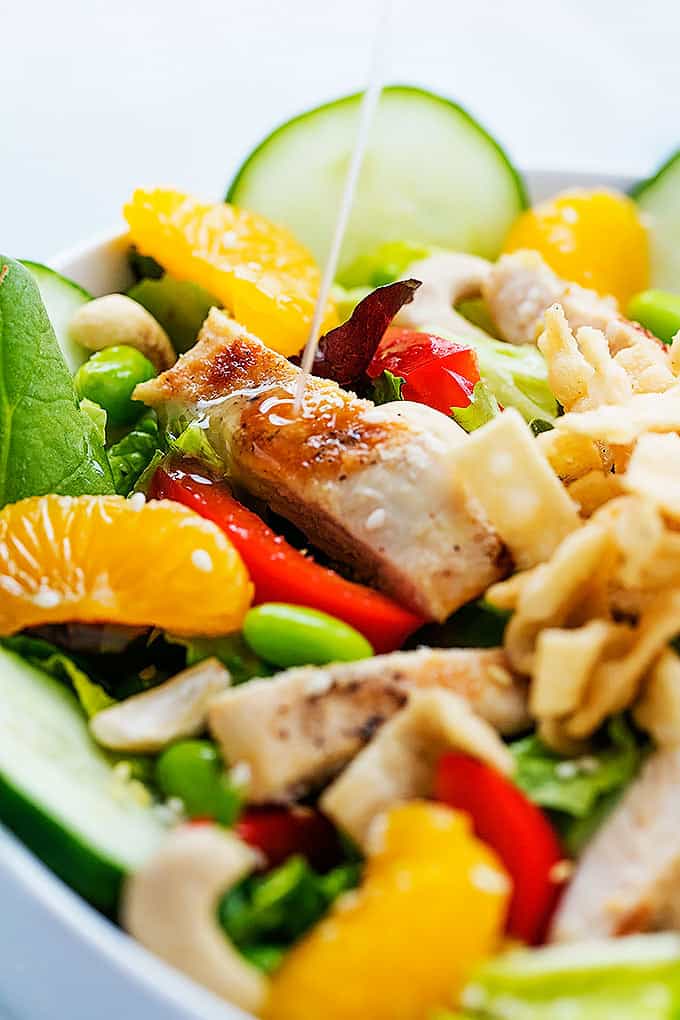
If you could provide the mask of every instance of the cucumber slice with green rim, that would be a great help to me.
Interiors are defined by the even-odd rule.
[[[455,249],[491,258],[497,258],[511,223],[527,203],[523,181],[498,143],[463,108],[445,98],[419,88],[397,85],[385,88],[376,113],[343,248],[339,276],[359,257],[385,242],[408,239],[410,243]],[[360,93],[323,105],[284,124],[267,137],[244,162],[228,190],[227,201],[260,213],[290,228],[322,264],[326,257],[356,133],[361,97]]]
[[[17,655],[0,647],[0,820],[16,833],[54,872],[93,904],[110,913],[115,908],[123,876],[142,865],[161,843],[166,831],[153,810],[138,803],[124,790],[118,788],[110,761],[91,738],[86,721],[74,695],[58,681],[25,662]]]
[[[69,325],[78,308],[93,299],[91,295],[77,284],[44,265],[32,261],[22,260],[22,264],[30,270],[38,285],[42,300],[55,333],[65,360],[72,374],[89,358],[90,352],[70,339],[69,334]]]
[[[631,194],[646,217],[650,235],[651,253],[651,287],[680,293],[680,149],[667,160],[653,176],[639,183],[632,189]]]

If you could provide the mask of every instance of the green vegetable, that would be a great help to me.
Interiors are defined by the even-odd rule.
[[[558,415],[557,403],[548,384],[547,367],[543,356],[536,348],[529,345],[514,345],[485,335],[481,330],[461,338],[433,323],[418,326],[422,331],[429,332],[472,347],[477,354],[480,376],[498,402],[505,407],[515,407],[528,423],[537,418],[550,422]]]
[[[339,322],[343,323],[349,319],[358,304],[372,292],[372,288],[368,287],[359,287],[347,289],[336,283],[332,289],[332,298],[336,305],[338,313]]]
[[[246,615],[243,625],[243,634],[250,647],[265,660],[277,666],[286,668],[299,665],[312,664],[322,665],[333,661],[352,661],[372,656],[373,651],[367,640],[351,626],[326,613],[300,606],[283,603],[264,603],[250,610]]]
[[[343,246],[338,276],[340,282],[365,275],[352,271],[357,259],[387,243],[402,247],[404,237],[414,246],[447,248],[497,258],[509,228],[527,202],[522,180],[497,142],[467,112],[449,99],[415,87],[395,85],[384,88],[372,123],[369,147],[364,161]],[[356,134],[362,96],[358,94],[340,99],[298,116],[271,133],[248,157],[229,188],[227,200],[287,226],[312,252],[321,266],[326,262],[347,168]],[[396,263],[390,256],[377,271],[393,273]]]
[[[130,425],[139,417],[143,410],[143,404],[132,399],[132,394],[137,384],[153,378],[156,373],[153,365],[141,352],[132,347],[121,345],[106,348],[96,352],[79,368],[74,378],[76,389],[81,398],[87,398],[105,408],[110,424],[114,426]]]
[[[680,939],[677,935],[664,933],[554,946],[536,950],[517,950],[489,960],[483,965],[463,993],[462,1004],[470,1016],[482,1020],[633,1020],[677,1020],[680,1003]]]
[[[230,672],[233,685],[237,685],[253,678],[270,676],[273,669],[256,655],[247,644],[239,632],[217,638],[202,638],[168,637],[170,641],[186,646],[186,666],[189,667],[207,658],[216,657]]]
[[[475,384],[470,404],[464,408],[451,408],[451,414],[455,421],[468,433],[473,431],[485,424],[501,412],[494,396],[481,380]]]
[[[264,876],[256,875],[248,878],[228,892],[221,901],[218,915],[222,926],[232,941],[251,962],[268,972],[276,968],[288,948],[321,919],[338,896],[357,885],[360,877],[360,864],[344,864],[323,875],[314,871],[303,857],[294,856]]]
[[[204,817],[213,818],[222,825],[232,826],[240,811],[241,795],[223,768],[222,760],[214,744],[207,740],[184,740],[172,745],[161,754],[157,761],[156,774],[158,785],[166,797],[178,797],[183,803],[189,817]]]
[[[659,290],[646,290],[634,296],[629,303],[627,314],[630,319],[638,322],[665,343],[670,344],[674,337],[680,330],[680,294]]]
[[[538,737],[531,735],[510,745],[516,764],[514,780],[532,801],[540,806],[560,813],[558,824],[569,850],[576,852],[582,848],[584,838],[590,835],[595,826],[582,823],[594,818],[596,823],[602,820],[602,812],[610,809],[614,801],[636,774],[644,755],[644,750],[623,716],[611,718],[604,733],[590,754],[574,759],[565,758],[544,745]],[[574,818],[579,824],[574,827]]]
[[[52,676],[69,684],[73,689],[84,711],[88,718],[115,703],[103,688],[89,677],[68,655],[56,646],[45,640],[26,634],[20,634],[0,640],[2,646],[21,655],[23,659]]]
[[[177,436],[173,436],[174,429],[168,429],[166,436],[170,450],[184,457],[201,460],[204,464],[221,472],[223,471],[223,463],[215,452],[207,437],[206,432],[199,420],[195,420],[182,429]]]
[[[483,600],[468,603],[459,609],[442,624],[434,623],[426,624],[408,639],[406,647],[415,648],[424,645],[432,647],[486,648],[502,646],[505,628],[511,615],[509,612],[495,608]]]
[[[529,425],[534,436],[538,436],[542,433],[552,430],[555,426],[550,422],[546,421],[543,419],[537,418],[530,421]]]
[[[432,248],[405,241],[388,241],[380,244],[369,254],[360,254],[340,275],[337,282],[343,287],[350,289],[362,287],[375,288],[391,283],[402,277],[410,264],[427,257],[432,253]]]
[[[124,876],[142,867],[158,849],[167,833],[150,804],[141,803],[134,793],[118,781],[108,756],[94,743],[78,701],[65,685],[6,649],[0,647],[0,819],[61,878],[92,903],[113,913]]]
[[[212,306],[220,307],[222,303],[198,285],[189,281],[179,281],[166,274],[159,279],[145,278],[137,283],[128,291],[128,295],[148,310],[166,331],[176,351],[182,354],[194,345],[201,327]]]
[[[680,149],[669,158],[653,176],[637,184],[631,193],[644,215],[650,241],[651,267],[651,286],[680,294],[680,246],[677,241],[680,234]]]
[[[150,256],[143,255],[133,246],[129,249],[128,258],[131,270],[136,280],[149,279],[160,279],[164,274],[164,269],[157,261]]]
[[[29,269],[39,288],[40,295],[65,361],[70,372],[74,373],[77,369],[89,357],[89,352],[71,338],[69,329],[71,321],[78,310],[92,300],[92,295],[77,284],[48,267],[39,263],[22,260],[22,264]]]
[[[15,261],[0,256],[0,446],[0,506],[31,496],[53,493],[72,495],[110,493],[114,491],[110,468],[95,425],[79,408],[74,387],[31,272]]]
[[[150,411],[140,418],[130,432],[108,450],[108,455],[117,494],[128,496],[132,492],[143,473],[149,466],[157,453],[164,454],[162,438],[155,413]]]
[[[395,375],[388,370],[384,370],[373,382],[373,400],[376,405],[380,405],[392,401],[402,399],[402,388],[404,384],[404,379]]]
[[[98,404],[84,397],[79,404],[80,410],[87,416],[94,426],[97,437],[103,446],[106,442],[106,434],[107,414],[105,409]]]

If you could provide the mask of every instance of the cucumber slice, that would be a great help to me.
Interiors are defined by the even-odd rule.
[[[16,833],[54,872],[93,904],[108,912],[114,910],[124,875],[144,863],[163,839],[165,830],[154,811],[137,803],[126,791],[118,789],[110,761],[91,739],[85,718],[74,695],[58,681],[25,662],[17,655],[0,647],[0,820]]]
[[[92,296],[77,284],[44,265],[22,259],[22,264],[30,270],[38,285],[41,296],[65,360],[72,374],[88,359],[90,352],[70,339],[68,330],[72,318],[79,307],[92,300]]]
[[[651,248],[651,287],[680,293],[680,149],[669,158],[653,176],[641,182],[633,188],[631,194],[647,218]]]
[[[511,223],[527,203],[523,181],[497,142],[456,103],[430,92],[409,86],[391,86],[385,89],[376,113],[343,248],[338,277],[360,257],[386,242],[408,239],[409,243],[447,247],[496,259]],[[267,137],[245,161],[229,188],[226,200],[262,214],[289,227],[323,265],[325,261],[355,136],[361,96],[357,94],[324,105],[284,124]]]

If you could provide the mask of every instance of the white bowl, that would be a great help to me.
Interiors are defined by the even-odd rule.
[[[8,1010],[13,1020],[167,1020],[248,1020],[249,1015],[223,1002],[148,953],[63,884],[0,825],[0,1009]],[[123,289],[130,283],[125,235],[113,232],[54,258],[51,265],[97,295]],[[632,181],[608,175],[578,175],[555,172],[536,172],[527,175],[531,196],[535,201],[571,185],[602,185],[627,188]]]

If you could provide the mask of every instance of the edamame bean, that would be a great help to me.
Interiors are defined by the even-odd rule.
[[[131,424],[137,419],[143,410],[143,404],[132,399],[132,394],[137,384],[155,377],[155,369],[149,360],[135,348],[120,345],[106,348],[93,354],[78,370],[74,378],[75,386],[79,396],[95,402],[106,410],[109,424],[116,426]]]
[[[283,603],[265,603],[250,610],[244,619],[243,634],[250,647],[262,658],[278,667],[287,667],[309,664],[323,665],[335,661],[352,661],[372,656],[373,650],[364,636],[344,622],[325,613],[302,606]]]
[[[639,293],[632,298],[627,309],[628,318],[638,322],[665,343],[669,344],[680,329],[680,294],[673,293],[660,290],[648,290]]]
[[[177,797],[182,801],[189,817],[209,817],[226,826],[232,825],[238,816],[241,797],[224,770],[217,748],[209,740],[185,740],[173,744],[159,756],[156,767],[157,782],[166,797]]]

